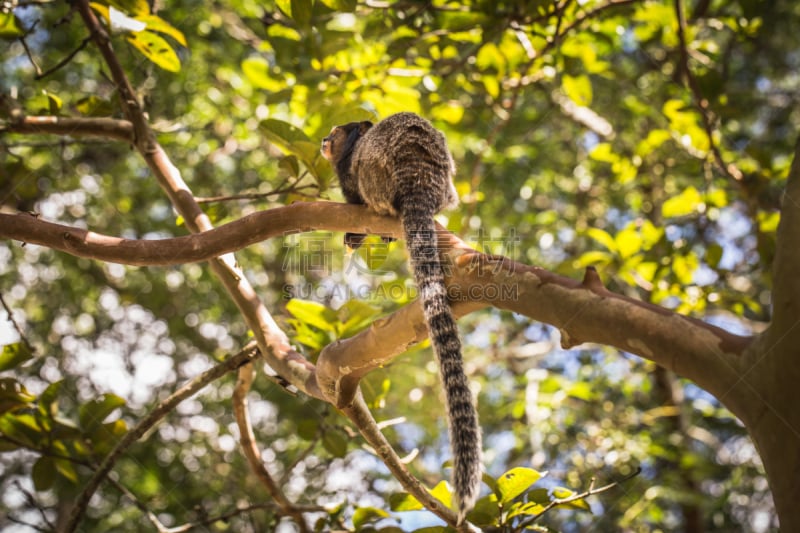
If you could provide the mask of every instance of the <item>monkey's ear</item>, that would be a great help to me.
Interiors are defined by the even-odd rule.
[[[373,123],[370,121],[361,121],[359,125],[359,134],[363,134],[373,126]]]

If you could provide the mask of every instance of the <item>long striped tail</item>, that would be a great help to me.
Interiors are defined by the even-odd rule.
[[[481,480],[481,436],[477,414],[464,370],[458,331],[447,297],[443,271],[437,248],[437,236],[432,212],[425,212],[426,199],[407,199],[400,207],[401,218],[416,284],[423,304],[424,314],[438,361],[447,404],[449,434],[453,458],[453,483],[460,524],[473,507],[477,499]]]

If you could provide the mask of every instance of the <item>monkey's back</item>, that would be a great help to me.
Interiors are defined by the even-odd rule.
[[[381,214],[397,216],[400,202],[409,198],[414,198],[419,209],[434,214],[443,209],[457,205],[458,201],[451,179],[455,172],[455,166],[443,135],[426,120],[413,113],[402,112],[388,117],[369,129],[358,142],[353,154],[351,170],[358,180],[359,191],[365,203],[373,210]]]

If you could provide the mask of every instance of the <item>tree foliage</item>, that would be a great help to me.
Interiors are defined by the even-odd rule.
[[[0,38],[4,39],[0,77],[0,206],[4,214],[32,212],[43,220],[137,241],[167,239],[206,228],[182,210],[181,191],[164,185],[162,150],[214,226],[308,200],[342,200],[331,168],[318,153],[320,139],[336,124],[413,110],[444,131],[458,167],[456,182],[462,206],[440,220],[471,247],[579,281],[592,266],[612,292],[755,339],[777,316],[775,294],[795,303],[800,294],[775,287],[779,262],[792,254],[778,239],[781,199],[796,150],[800,5],[790,1],[650,0],[467,1],[294,0],[169,3],[160,10],[141,0],[78,2],[12,2],[0,12]],[[143,515],[157,531],[188,524],[212,530],[261,531],[273,528],[386,530],[446,527],[397,481],[359,434],[360,425],[272,368],[259,373],[240,402],[234,364],[249,362],[248,341],[264,343],[219,273],[217,261],[144,267],[103,262],[9,239],[0,243],[0,344],[0,467],[5,520],[23,530],[63,528],[90,479],[128,438],[82,517],[81,531],[140,531]],[[569,331],[583,316],[559,317],[558,330],[497,306],[461,317],[465,361],[476,390],[486,451],[484,495],[469,520],[486,530],[728,530],[767,531],[778,525],[771,492],[782,498],[740,420],[729,409],[748,401],[688,382],[637,350],[571,342]],[[402,244],[374,239],[356,255],[343,250],[339,232],[298,232],[322,225],[309,217],[286,234],[236,251],[236,266],[300,355],[314,364],[330,344],[357,334],[414,300]],[[449,504],[446,428],[433,355],[423,342],[369,373],[360,382],[366,404],[394,448],[434,497]],[[90,13],[108,33],[118,72],[87,20]],[[241,416],[250,416],[257,455],[248,455]],[[786,446],[799,450],[797,416],[787,422]],[[785,360],[768,369],[788,381],[798,370]],[[766,395],[765,409],[787,399]],[[119,75],[128,78],[134,93],[126,94]],[[779,351],[777,340],[757,353]],[[754,436],[764,462],[766,446]],[[676,343],[686,331],[673,326]]]

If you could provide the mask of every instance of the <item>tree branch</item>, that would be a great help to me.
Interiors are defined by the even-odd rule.
[[[98,118],[71,118],[52,116],[23,116],[13,120],[0,129],[0,132],[34,134],[47,134],[77,136],[96,136],[114,139],[128,143],[134,143],[133,126],[130,121],[102,117]]]
[[[95,491],[114,466],[117,461],[127,450],[133,444],[184,400],[190,397],[210,383],[242,365],[251,362],[258,352],[252,347],[244,350],[197,376],[181,387],[160,403],[123,436],[117,444],[103,459],[77,498],[64,531],[69,532],[75,531],[83,516],[90,500]]]
[[[255,376],[255,370],[251,363],[239,368],[237,380],[232,399],[233,408],[240,435],[240,443],[244,454],[250,465],[251,470],[255,473],[277,504],[282,514],[291,517],[298,526],[301,532],[305,533],[309,531],[303,516],[285,496],[266,468],[261,459],[261,453],[257,446],[247,406],[247,396]]]
[[[360,228],[366,233],[401,237],[399,221],[372,213],[362,206],[321,201],[310,203],[300,203],[251,214],[235,221],[200,233],[174,238],[154,240],[123,239],[69,226],[48,222],[27,213],[8,214],[0,212],[0,237],[41,245],[73,255],[109,262],[140,266],[164,266],[206,261],[270,238],[315,230],[348,231]]]
[[[594,488],[595,478],[591,479],[589,488],[585,492],[573,495],[569,497],[561,499],[554,499],[537,515],[519,524],[519,529],[523,530],[531,525],[549,511],[553,508],[575,502],[607,491],[639,475],[642,471],[641,467],[637,467],[634,472],[619,480],[598,488]]]
[[[354,423],[368,443],[387,466],[392,474],[410,494],[414,496],[422,505],[454,527],[458,520],[458,516],[432,495],[420,481],[410,473],[401,459],[379,429],[378,425],[367,407],[359,390],[357,390],[351,405],[342,410]],[[458,531],[471,531],[466,523],[459,527]]]
[[[725,402],[733,412],[742,415],[731,388],[740,381],[742,371],[741,354],[750,341],[699,320],[683,316],[663,308],[607,291],[593,270],[580,282],[507,259],[481,254],[471,249],[453,234],[439,229],[440,252],[454,262],[448,288],[456,313],[465,314],[488,304],[517,312],[536,320],[554,325],[562,331],[562,344],[569,347],[588,342],[607,344],[649,359],[693,381]],[[176,264],[207,259],[270,237],[314,229],[399,235],[399,221],[370,213],[362,207],[328,202],[301,203],[252,214],[218,228],[192,236],[150,241],[125,240],[45,222],[25,214],[0,216],[0,236],[11,236],[49,245],[75,255],[131,264]],[[316,381],[313,366],[297,354],[284,353],[308,369],[309,374],[300,389],[320,398],[317,381],[325,388],[325,396],[341,407],[349,405],[361,376],[387,361],[424,337],[425,326],[418,306],[410,305],[354,337],[326,347],[318,362]],[[752,396],[751,392],[738,395],[745,404]]]

